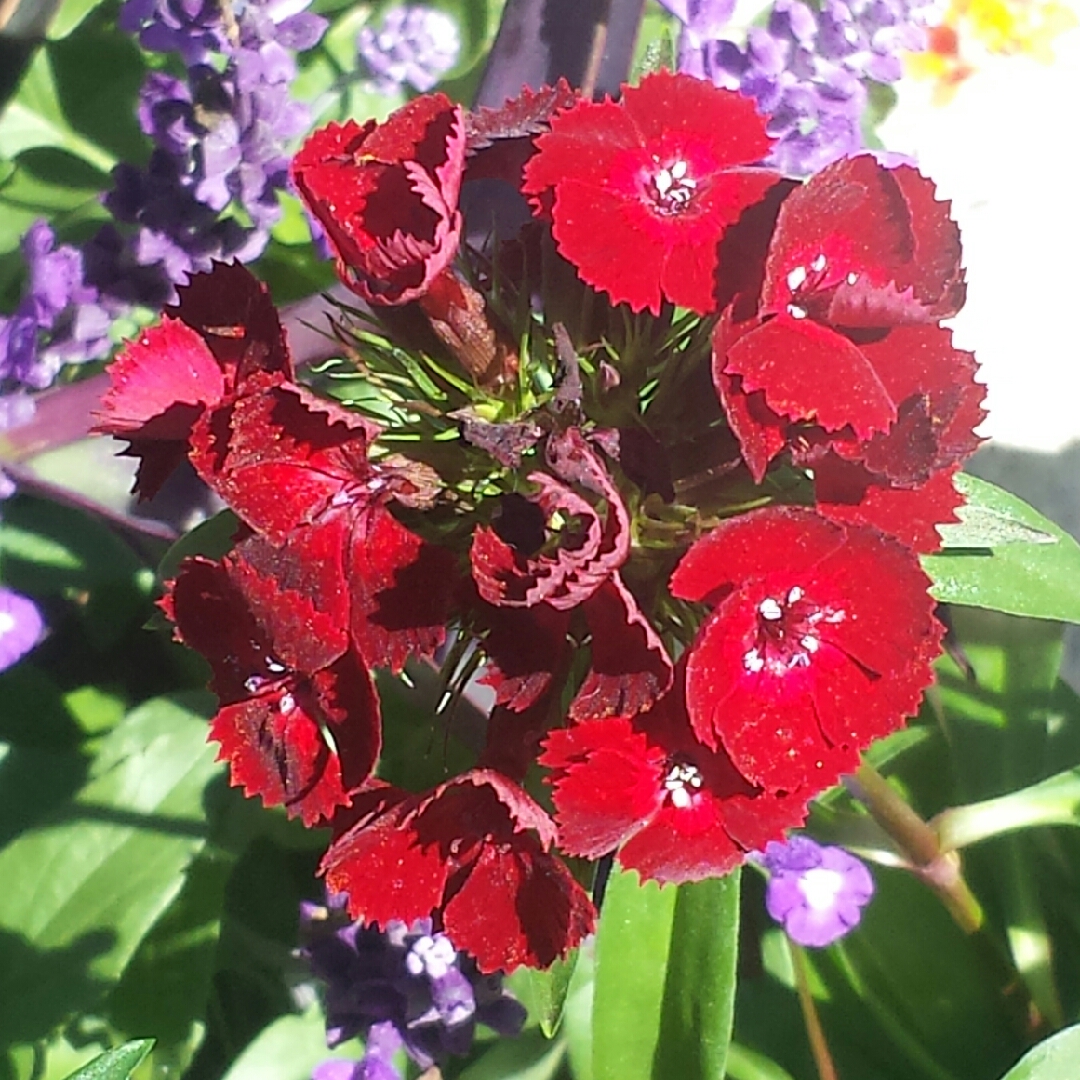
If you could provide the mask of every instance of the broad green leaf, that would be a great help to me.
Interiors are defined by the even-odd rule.
[[[140,1032],[154,1036],[156,1043],[147,1066],[141,1070],[140,1080],[162,1080],[181,1075],[190,1063],[204,1035],[207,1004],[214,970],[225,890],[232,866],[229,860],[204,855],[193,862],[179,896],[141,943],[109,1000],[107,1010],[112,1029],[129,1034]]]
[[[527,1008],[531,1017],[535,1019],[545,1037],[549,1039],[554,1037],[560,1026],[571,981],[577,964],[579,954],[576,949],[566,960],[557,960],[547,971],[521,967],[515,975],[514,989]]]
[[[0,118],[0,156],[11,159],[29,148],[50,146],[65,150],[84,160],[96,169],[109,173],[117,158],[74,130],[66,117],[58,96],[50,56],[46,49],[39,49],[27,69],[17,94],[7,105]]]
[[[792,1080],[790,1073],[764,1055],[742,1046],[735,1042],[729,1044],[727,1067],[727,1074],[730,1080]]]
[[[90,591],[104,583],[129,582],[134,584],[143,566],[132,549],[102,523],[77,510],[44,500],[20,496],[5,504],[4,516],[0,526],[0,573],[5,581],[34,595],[54,595],[69,590]]]
[[[1074,1025],[1051,1036],[1030,1051],[1004,1076],[1002,1080],[1076,1080],[1080,1066],[1080,1025]]]
[[[153,1039],[139,1039],[128,1042],[121,1046],[103,1053],[69,1076],[67,1080],[129,1080],[133,1072],[148,1054],[153,1046]]]
[[[28,1042],[44,1038],[71,1014],[91,1008],[117,982],[142,939],[181,890],[190,860],[205,845],[206,831],[203,803],[206,786],[217,773],[213,748],[206,744],[206,720],[180,699],[157,698],[137,708],[104,739],[90,780],[74,797],[0,851],[0,979],[0,1041]]]
[[[48,31],[48,38],[55,40],[66,37],[82,23],[88,15],[101,5],[106,0],[64,0],[49,26]]]
[[[1080,546],[1069,534],[1016,497],[988,482],[960,473],[955,479],[956,487],[965,497],[968,505],[960,511],[962,524],[940,526],[945,546],[939,554],[922,556],[922,565],[934,583],[930,593],[939,601],[985,608],[1036,618],[1080,622]]]
[[[513,1039],[499,1039],[474,1062],[460,1073],[458,1080],[506,1080],[511,1077],[515,1080],[551,1080],[558,1071],[566,1052],[565,1042],[560,1039],[551,1041],[534,1028]]]
[[[680,886],[677,891],[660,1022],[660,1029],[653,1067],[654,1080],[677,1076],[692,1080],[723,1080],[732,1028],[736,983],[736,964],[738,951],[740,872],[736,870],[723,877]]]
[[[665,974],[670,949],[677,894],[675,887],[660,888],[654,881],[641,885],[635,872],[617,870],[612,873],[603,904],[597,937],[593,1011],[593,1080],[652,1080],[653,1060],[660,1034]],[[697,1080],[687,1075],[679,1080]]]
[[[333,1052],[327,1051],[325,1021],[320,1009],[312,1007],[302,1015],[285,1015],[270,1024],[250,1043],[225,1074],[222,1080],[309,1080],[314,1067],[328,1058],[349,1055],[348,1048],[339,1047]]]

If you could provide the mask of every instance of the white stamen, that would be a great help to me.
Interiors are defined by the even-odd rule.
[[[811,263],[810,266],[813,271],[820,272],[824,270],[827,264],[827,260],[824,253],[819,253]]]
[[[676,763],[671,768],[664,782],[665,787],[669,793],[672,803],[676,808],[685,809],[693,804],[692,792],[702,787],[703,779],[697,767],[689,763]]]
[[[670,171],[672,177],[679,180],[683,179],[686,175],[687,171],[687,164],[683,159],[678,159],[672,165]]]
[[[788,304],[787,310],[790,316],[796,320],[800,320],[807,317],[807,310],[792,304]]]
[[[787,276],[787,284],[790,290],[795,291],[801,287],[807,279],[808,275],[806,268],[800,265],[792,269]]]
[[[769,621],[777,621],[782,617],[783,611],[779,603],[774,599],[770,597],[765,599],[759,604],[758,611],[763,618]]]
[[[794,603],[800,600],[804,595],[804,591],[798,586],[793,586],[790,590],[787,596],[787,603]]]
[[[654,182],[657,190],[661,197],[665,196],[674,183],[672,175],[667,169],[662,169],[655,175]]]
[[[280,674],[286,672],[286,667],[276,660],[272,658],[268,658],[266,661],[266,669],[272,674]]]
[[[808,653],[813,654],[817,651],[820,645],[819,640],[811,635],[809,635],[802,637],[800,643]]]
[[[764,659],[761,655],[759,650],[755,648],[744,654],[744,666],[746,670],[752,673],[757,673],[764,669],[765,663]]]
[[[296,703],[293,695],[289,693],[284,693],[279,700],[279,709],[282,714],[286,714],[292,711],[296,708]]]
[[[846,282],[849,286],[853,286],[858,281],[859,275],[855,272],[849,272],[846,277]]]

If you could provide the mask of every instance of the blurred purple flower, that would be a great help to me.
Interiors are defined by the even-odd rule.
[[[868,868],[858,859],[842,848],[833,846],[821,846],[807,836],[792,836],[787,843],[769,842],[760,861],[770,874],[766,894],[766,907],[771,917],[783,925],[792,940],[803,946],[823,947],[839,939],[858,924],[864,907],[874,894],[874,882]]]
[[[525,1009],[503,988],[501,975],[480,975],[470,957],[455,950],[446,935],[433,930],[430,919],[419,920],[410,927],[393,920],[384,931],[349,921],[338,903],[326,907],[305,903],[301,910],[302,953],[315,975],[324,980],[328,1043],[331,1047],[358,1035],[368,1037],[368,1052],[358,1069],[372,1052],[372,1035],[378,1049],[366,1072],[353,1072],[352,1077],[383,1080],[387,1064],[399,1046],[423,1069],[448,1056],[468,1053],[478,1022],[502,1034],[516,1034],[524,1023]],[[388,1025],[399,1041],[388,1054],[385,1049],[394,1043]]]
[[[429,91],[458,61],[462,45],[456,21],[446,12],[420,5],[402,5],[389,9],[377,30],[366,24],[358,34],[357,47],[380,93],[391,93],[406,85],[422,93]]]
[[[866,81],[893,82],[902,76],[901,52],[925,49],[925,30],[938,0],[823,0],[818,9],[798,0],[775,0],[765,25],[750,28],[743,46],[719,36],[734,6],[727,0],[661,0],[682,23],[678,69],[754,98],[760,110],[770,115],[768,133],[778,139],[769,161],[788,175],[805,176],[864,147],[861,120],[868,101]]]
[[[28,597],[0,585],[0,672],[13,665],[34,648],[41,638],[44,628],[43,620],[37,606]]]

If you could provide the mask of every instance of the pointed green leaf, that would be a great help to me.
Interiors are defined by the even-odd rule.
[[[558,960],[548,969],[544,971],[521,967],[515,986],[531,1017],[536,1019],[545,1037],[550,1039],[555,1036],[561,1023],[571,979],[575,971],[579,954],[576,949],[566,960]]]
[[[934,583],[930,593],[940,601],[997,610],[1025,616],[1080,623],[1080,546],[1069,534],[1020,499],[994,485],[965,474],[958,474],[954,481],[967,500],[960,524],[940,526],[945,546],[939,554],[923,556],[922,565]]]
[[[641,885],[635,872],[614,871],[609,882],[597,933],[593,1015],[593,1080],[652,1080],[653,1059],[660,1033],[665,974],[670,946],[677,892],[672,886],[662,889],[654,882]]]
[[[103,1053],[69,1076],[67,1080],[128,1080],[135,1069],[148,1054],[155,1041],[151,1039],[141,1039],[128,1042],[121,1046]]]
[[[654,1080],[677,1076],[690,1080],[724,1080],[733,1021],[738,945],[740,873],[737,869],[723,878],[682,885],[678,889],[661,1013],[660,1032],[653,1068]]]

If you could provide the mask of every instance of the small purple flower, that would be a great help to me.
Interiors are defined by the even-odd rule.
[[[36,605],[28,597],[0,585],[0,672],[8,669],[34,648],[42,637],[44,626],[42,617]]]
[[[393,1080],[391,1058],[400,1048],[423,1069],[446,1057],[466,1055],[472,1045],[476,1023],[482,1023],[501,1034],[516,1034],[524,1023],[525,1010],[502,986],[501,976],[481,976],[471,958],[457,951],[445,934],[433,930],[431,919],[417,920],[411,927],[400,921],[391,921],[384,932],[349,921],[338,903],[325,907],[305,903],[301,909],[302,953],[315,975],[324,980],[327,1040],[331,1047],[357,1035],[367,1038],[367,1053],[350,1074],[338,1063],[323,1063],[313,1080]]]
[[[358,33],[357,48],[381,93],[391,93],[406,85],[422,93],[429,91],[458,61],[461,45],[457,23],[447,13],[421,5],[402,5],[388,10],[377,30],[366,24]]]
[[[868,868],[858,859],[842,848],[833,846],[821,846],[807,836],[792,836],[788,842],[769,842],[761,862],[770,875],[766,895],[766,907],[771,917],[783,925],[793,941],[804,946],[823,947],[839,939],[858,924],[864,907],[873,896],[874,882]]]

